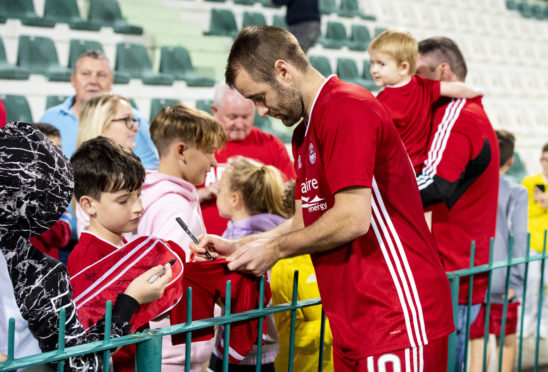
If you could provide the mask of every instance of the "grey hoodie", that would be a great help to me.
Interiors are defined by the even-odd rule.
[[[72,291],[67,270],[64,265],[34,248],[28,241],[31,236],[38,235],[50,228],[66,209],[73,192],[73,177],[71,165],[58,148],[30,124],[19,122],[8,124],[0,130],[0,248],[11,283],[4,283],[0,300],[14,298],[18,309],[18,319],[28,322],[28,330],[37,341],[40,348],[44,352],[56,349],[58,341],[59,309],[66,308],[66,334],[65,343],[67,347],[103,339],[104,319],[85,332],[77,317],[76,309],[72,301]],[[117,337],[129,333],[131,317],[139,305],[132,297],[120,294],[113,308],[111,337]],[[65,362],[65,371],[96,371],[102,366],[102,354],[91,354],[71,358]],[[0,351],[7,343],[7,334],[0,334]],[[0,323],[6,324],[9,319],[0,319]]]

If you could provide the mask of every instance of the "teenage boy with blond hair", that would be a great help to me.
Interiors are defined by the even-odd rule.
[[[472,98],[478,96],[480,93],[461,82],[441,82],[422,78],[415,74],[416,63],[418,51],[418,43],[408,31],[391,29],[385,31],[373,39],[368,49],[371,62],[370,71],[376,86],[385,88],[378,94],[377,98],[388,111],[397,128],[414,168],[415,174],[419,172],[426,157],[426,150],[431,130],[432,113],[431,106],[440,96],[459,98]]]
[[[217,166],[214,153],[226,143],[226,136],[221,124],[210,115],[200,110],[181,104],[177,104],[163,109],[153,118],[150,128],[151,137],[159,153],[159,164],[158,171],[151,171],[147,173],[142,192],[144,211],[136,233],[142,235],[152,235],[177,242],[187,252],[187,259],[190,258],[189,249],[190,238],[176,221],[177,217],[181,218],[196,237],[206,233],[200,207],[196,186],[203,184],[206,176],[211,168]],[[170,335],[163,338],[162,357],[162,371],[179,371],[183,368],[185,360],[185,345],[172,345]],[[214,346],[214,340],[193,342],[191,354],[191,371],[201,371],[209,359]],[[151,323],[154,329],[170,325],[170,317]]]

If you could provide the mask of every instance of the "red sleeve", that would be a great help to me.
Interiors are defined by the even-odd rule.
[[[436,80],[427,79],[423,78],[418,75],[415,75],[418,83],[422,86],[424,95],[427,101],[431,104],[438,100],[440,96],[441,88],[441,82]]]
[[[48,230],[41,234],[40,236],[42,239],[48,246],[53,247],[62,248],[66,246],[70,240],[71,235],[71,231],[70,226],[66,221],[60,219]]]
[[[0,98],[0,128],[7,124],[7,117],[5,108],[2,100]]]
[[[322,159],[329,186],[333,194],[342,189],[353,186],[363,186],[371,189],[375,162],[375,158],[380,120],[366,104],[358,103],[354,100],[343,99],[333,104],[325,110],[320,120],[321,124],[318,133]]]

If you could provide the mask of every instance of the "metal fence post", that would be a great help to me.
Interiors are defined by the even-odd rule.
[[[162,336],[158,334],[153,333],[150,330],[150,339],[137,344],[136,349],[136,372],[161,372],[162,354]]]
[[[459,286],[459,276],[454,276],[449,278],[449,281],[453,308],[454,324],[457,324],[458,314],[458,308]],[[456,354],[456,330],[448,336],[448,357],[447,372],[454,372],[455,368]]]

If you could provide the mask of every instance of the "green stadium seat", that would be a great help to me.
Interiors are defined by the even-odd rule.
[[[509,10],[517,10],[518,5],[516,0],[506,0],[506,8]]]
[[[243,5],[247,5],[251,6],[255,4],[255,0],[234,0],[232,1],[236,4]]]
[[[376,26],[378,27],[375,27],[375,37],[382,33],[383,32],[389,29],[385,27]]]
[[[104,26],[112,27],[115,33],[130,34],[134,34],[139,35],[143,34],[143,28],[141,27],[129,24],[123,19],[118,1],[114,0],[94,0],[89,2],[89,20],[97,22]]]
[[[237,28],[235,17],[232,11],[228,9],[218,9],[212,8],[210,15],[210,28],[208,33],[209,35],[233,37],[237,35],[238,31],[238,26]]]
[[[149,119],[151,122],[154,117],[163,107],[170,106],[175,104],[180,103],[180,100],[174,99],[170,99],[156,98],[151,100],[150,115],[150,119]]]
[[[351,30],[351,34],[348,46],[350,50],[363,51],[367,50],[369,44],[371,40],[369,29],[364,25],[352,25]]]
[[[370,60],[365,60],[363,64],[363,66],[362,79],[367,82],[368,82],[366,88],[370,90],[377,90],[379,89],[375,84],[370,72],[371,62]]]
[[[102,25],[97,22],[86,20],[81,17],[76,0],[46,0],[44,10],[44,17],[52,19],[58,23],[67,23],[71,29],[91,31],[99,31]]]
[[[533,16],[531,5],[526,1],[522,1],[517,4],[517,9],[523,18],[532,18]]]
[[[341,0],[340,7],[339,12],[338,10],[338,15],[342,17],[350,17],[348,18],[357,17],[364,18],[367,16],[361,12],[359,8],[358,1],[356,0]]]
[[[273,8],[278,9],[282,7],[279,5],[273,4],[271,0],[256,0],[256,3],[261,4],[263,7],[268,8]]]
[[[118,43],[116,47],[116,52],[115,71],[120,71],[128,73],[131,78],[137,78],[142,80],[143,84],[152,85],[172,85],[174,80],[172,76],[162,73],[157,73],[152,70],[152,65],[146,49],[144,45],[131,43]]]
[[[225,0],[207,0],[205,1],[214,2],[225,2]]]
[[[338,13],[338,8],[336,4],[335,0],[320,0],[319,3],[319,7],[321,14],[327,15],[330,14],[334,13]]]
[[[52,107],[62,104],[68,97],[69,96],[63,96],[51,95],[46,97],[46,110]]]
[[[129,104],[130,102],[131,107],[137,110],[138,110],[138,106],[136,104],[135,100],[132,98],[128,98]]]
[[[545,19],[545,8],[543,5],[536,3],[538,4],[533,4],[531,7],[532,16],[539,20],[541,20]]]
[[[0,24],[6,23],[7,19],[7,17],[3,15],[0,15]]]
[[[48,27],[54,27],[56,22],[52,19],[39,17],[35,12],[33,0],[0,0],[0,13],[5,17],[19,19],[23,25],[29,26]]]
[[[65,67],[60,67],[58,57],[54,43],[52,39],[46,37],[30,36],[19,36],[19,43],[17,59],[17,65],[28,69],[33,74],[41,74],[46,76],[49,81],[58,81],[69,82],[73,71]]]
[[[327,25],[325,37],[321,36],[318,40],[318,43],[322,45],[324,48],[335,49],[339,49],[343,47],[348,45],[348,39],[345,27],[342,23],[330,21]]]
[[[31,110],[27,100],[25,96],[19,95],[11,95],[8,94],[4,95],[0,95],[0,98],[3,102],[6,110],[7,122],[23,121],[29,123],[33,122]]]
[[[370,90],[371,85],[369,81],[361,78],[359,74],[357,65],[354,59],[348,58],[339,58],[337,61],[337,76],[341,79],[348,82],[360,85]]]
[[[312,66],[317,70],[324,76],[326,77],[332,74],[332,70],[331,65],[327,57],[323,56],[311,56],[310,55],[309,60]]]
[[[254,25],[267,25],[265,16],[261,13],[257,12],[249,12],[245,11],[243,14],[243,19],[242,28],[243,28]]]
[[[2,39],[0,37],[0,79],[9,79],[24,80],[29,78],[30,73],[27,68],[23,68],[9,64],[7,61],[5,49]]]
[[[173,76],[175,80],[181,80],[186,82],[187,86],[192,87],[210,87],[214,86],[215,80],[208,77],[202,76],[195,72],[188,50],[183,47],[162,47],[161,50],[160,66],[159,71],[162,73],[168,74]]]
[[[270,120],[268,116],[261,117],[256,110],[254,110],[255,112],[253,125],[258,128],[265,131],[272,132],[272,126]]]
[[[281,15],[274,15],[273,20],[273,24],[271,25],[278,27],[283,28],[287,30],[288,28],[287,22],[286,21],[285,16]]]
[[[212,100],[197,100],[196,103],[196,108],[197,108],[210,114],[212,114],[211,105],[212,105],[214,101]]]

